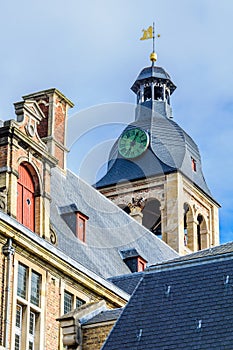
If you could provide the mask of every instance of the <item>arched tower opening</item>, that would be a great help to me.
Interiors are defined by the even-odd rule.
[[[194,229],[193,227],[194,219],[191,207],[190,206],[188,203],[184,203],[183,209],[184,211],[184,246],[185,246],[191,250],[193,251],[195,250],[194,243],[195,238],[194,235]]]
[[[197,219],[197,244],[198,250],[205,249],[209,247],[209,238],[206,221],[204,217],[200,214],[198,214]]]
[[[154,198],[148,198],[146,202],[145,206],[142,212],[143,216],[142,220],[142,224],[153,233],[161,238],[162,234],[161,221],[161,212],[160,208],[161,204],[160,201]]]

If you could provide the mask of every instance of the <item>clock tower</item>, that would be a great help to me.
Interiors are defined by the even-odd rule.
[[[213,197],[206,183],[202,170],[201,158],[198,147],[191,137],[173,120],[172,110],[170,101],[172,95],[176,88],[169,74],[161,67],[155,66],[155,56],[151,54],[152,65],[142,69],[131,88],[136,95],[137,103],[135,114],[135,121],[127,126],[113,146],[109,156],[108,169],[106,175],[95,185],[98,190],[168,244],[181,254],[185,254],[214,246],[219,244],[219,232],[218,211],[219,205]]]

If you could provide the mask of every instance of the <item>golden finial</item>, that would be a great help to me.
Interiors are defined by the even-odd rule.
[[[157,54],[154,52],[153,51],[150,55],[150,59],[152,62],[156,62],[157,60]]]

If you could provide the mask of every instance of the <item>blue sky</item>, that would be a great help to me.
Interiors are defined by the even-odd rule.
[[[70,111],[70,124],[74,126],[67,142],[71,147],[69,166],[90,182],[106,160],[107,152],[120,131],[133,117],[133,107],[136,99],[130,88],[140,70],[149,64],[149,55],[151,51],[151,41],[140,41],[141,31],[155,21],[161,37],[157,42],[158,65],[162,66],[168,71],[177,87],[172,97],[174,120],[180,125],[194,138],[200,149],[205,177],[214,197],[222,206],[220,214],[221,242],[233,240],[233,220],[232,216],[233,198],[233,181],[231,172],[233,168],[233,85],[232,80],[233,34],[233,2],[229,0],[218,2],[211,0],[133,0],[103,1],[55,0],[44,1],[14,0],[0,4],[0,35],[1,53],[0,76],[0,119],[14,119],[13,103],[20,100],[22,95],[52,87],[56,87],[75,103],[74,109]],[[94,156],[89,164],[87,155],[93,152]]]

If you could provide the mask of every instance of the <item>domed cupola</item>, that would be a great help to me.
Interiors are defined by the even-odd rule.
[[[179,253],[184,254],[219,244],[218,219],[218,209],[219,205],[214,199],[206,183],[202,170],[201,158],[197,144],[193,140],[172,118],[172,111],[170,103],[170,98],[176,88],[169,75],[163,68],[155,66],[156,55],[153,51],[151,55],[152,66],[142,69],[131,88],[137,97],[137,103],[135,111],[135,120],[126,126],[110,150],[107,172],[95,185],[103,194],[141,223],[155,234],[159,236]]]
[[[151,112],[156,112],[168,118],[172,118],[172,110],[170,104],[170,97],[176,88],[169,75],[162,67],[158,67],[153,64],[151,66],[143,69],[138,76],[131,88],[133,92],[137,95],[137,106],[135,119],[144,118],[142,117],[148,116],[148,110],[147,113],[142,113],[142,107],[147,107]]]

